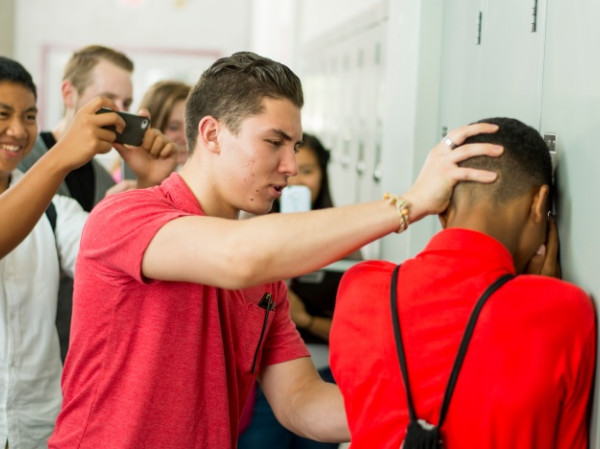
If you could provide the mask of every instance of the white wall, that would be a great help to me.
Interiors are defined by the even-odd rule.
[[[13,57],[14,48],[14,39],[15,23],[14,19],[15,13],[15,0],[3,0],[0,4],[0,55],[9,57]]]
[[[120,49],[132,57],[137,64],[134,102],[139,100],[144,89],[158,76],[166,74],[183,78],[196,78],[203,69],[218,56],[249,48],[250,38],[250,2],[243,0],[168,0],[19,0],[16,4],[16,18],[15,57],[30,70],[40,89],[41,127],[52,126],[60,112],[60,98],[57,91],[64,63],[73,50],[88,44],[96,43]],[[148,73],[153,70],[158,73]]]

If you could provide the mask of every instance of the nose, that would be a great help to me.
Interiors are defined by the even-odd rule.
[[[119,111],[128,112],[130,108],[131,107],[127,104],[126,104],[124,100],[120,99],[114,99],[114,101],[117,106]]]
[[[18,117],[14,117],[11,121],[8,128],[7,133],[13,137],[17,139],[24,139],[27,135],[27,129],[22,120]]]
[[[291,149],[286,149],[282,154],[282,158],[280,162],[280,171],[290,177],[292,177],[298,174],[298,172],[294,148],[292,146]]]

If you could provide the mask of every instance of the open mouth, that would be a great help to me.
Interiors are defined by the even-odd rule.
[[[9,151],[7,152],[16,153],[21,149],[21,146],[19,145],[7,144],[0,144],[0,150]]]

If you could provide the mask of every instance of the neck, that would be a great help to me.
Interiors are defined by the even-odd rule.
[[[512,255],[514,259],[518,249],[521,232],[524,224],[512,204],[497,204],[490,202],[482,201],[475,204],[460,204],[455,207],[451,206],[447,214],[446,228],[463,228],[481,232],[497,240],[504,245]]]
[[[235,219],[238,217],[239,211],[222,198],[221,192],[216,188],[219,184],[211,181],[211,174],[209,170],[202,170],[203,165],[202,161],[196,160],[195,152],[185,163],[179,173],[181,177],[192,192],[201,206],[203,211],[207,216],[211,216],[223,218]]]

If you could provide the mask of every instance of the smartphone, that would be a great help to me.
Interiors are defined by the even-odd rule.
[[[142,144],[145,132],[150,126],[150,118],[120,111],[115,111],[108,108],[102,108],[96,112],[98,113],[115,112],[121,116],[125,120],[126,125],[122,133],[118,133],[115,142],[125,144],[136,146],[140,146]],[[117,132],[113,125],[104,128]]]
[[[291,212],[296,212],[309,211],[311,208],[311,191],[307,186],[301,185],[286,186],[282,191],[282,195],[280,201],[280,210],[282,213]]]

